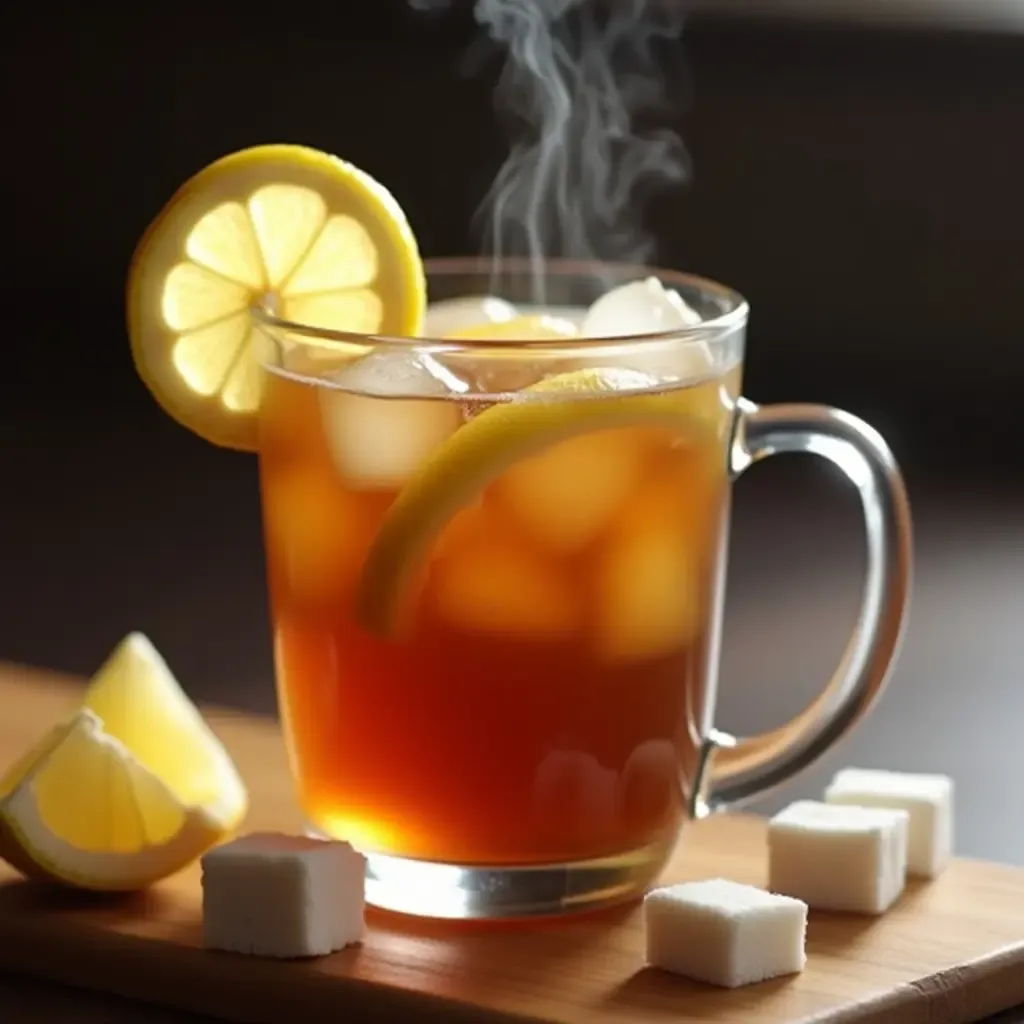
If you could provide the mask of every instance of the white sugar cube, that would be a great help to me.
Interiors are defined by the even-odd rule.
[[[645,897],[643,911],[646,936],[646,957],[648,964],[700,981],[731,988],[801,971],[806,963],[805,946],[807,907],[802,901],[722,879],[677,884],[653,890]]]
[[[905,884],[909,815],[903,810],[836,805],[807,800],[794,802],[769,821],[769,888],[806,901],[811,908],[878,915],[887,910],[903,891]]]
[[[203,937],[206,948],[277,958],[321,957],[361,940],[364,929],[365,859],[347,843],[269,833],[253,833],[213,849],[202,857]]]
[[[953,781],[947,776],[852,768],[845,768],[835,775],[825,793],[825,801],[832,804],[854,805],[903,809],[909,813],[907,869],[909,875],[933,879],[947,866],[952,856],[953,838]]]

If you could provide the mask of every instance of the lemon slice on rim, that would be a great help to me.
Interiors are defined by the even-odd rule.
[[[237,828],[248,809],[247,793],[228,755],[179,686],[164,661],[144,636],[132,633],[119,645],[88,687],[82,706],[69,721],[57,725],[0,779],[0,855],[25,874],[94,890],[130,891],[140,889],[183,868]]]
[[[424,273],[415,238],[399,205],[385,188],[360,169],[333,156],[306,147],[282,144],[253,147],[216,160],[183,185],[154,220],[135,249],[127,282],[128,323],[132,353],[138,373],[163,408],[180,423],[214,444],[254,451],[262,389],[262,363],[274,356],[269,342],[253,325],[250,308],[263,304],[283,318],[311,326],[363,334],[417,335],[421,330],[426,300]]]
[[[391,506],[368,553],[357,590],[357,610],[365,627],[385,637],[401,633],[404,595],[422,567],[434,540],[459,510],[476,499],[482,490],[513,464],[558,443],[584,433],[626,426],[665,425],[684,430],[698,421],[687,391],[652,391],[658,382],[649,375],[628,369],[594,368],[555,375],[529,387],[516,400],[490,407],[460,428],[426,461],[417,476],[409,482]]]

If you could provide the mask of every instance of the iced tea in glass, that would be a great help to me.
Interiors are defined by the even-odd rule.
[[[728,289],[679,274],[656,277],[694,313],[689,324],[651,331],[651,317],[624,305],[608,322],[630,338],[579,336],[581,323],[603,294],[653,273],[635,268],[557,264],[547,270],[542,308],[531,269],[506,267],[498,280],[484,264],[454,260],[427,267],[437,336],[428,340],[356,338],[270,321],[263,328],[274,344],[261,416],[260,475],[279,696],[301,807],[312,831],[349,840],[369,856],[368,899],[390,909],[448,917],[546,914],[607,903],[641,893],[662,867],[685,820],[703,800],[717,657],[746,304]]]

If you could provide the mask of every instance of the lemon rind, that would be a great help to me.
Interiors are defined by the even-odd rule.
[[[182,718],[187,729],[201,736],[211,760],[211,767],[216,776],[214,788],[217,796],[201,804],[208,814],[232,828],[243,819],[248,810],[248,793],[234,762],[206,721],[198,707],[190,700],[161,654],[145,634],[134,630],[125,636],[93,676],[93,681],[86,690],[83,700],[83,708],[88,709],[97,692],[108,685],[106,677],[114,665],[122,658],[136,659],[141,670],[158,674],[162,686],[168,691],[175,710]]]
[[[20,782],[0,802],[0,855],[26,874],[47,878],[83,888],[104,891],[133,891],[147,886],[182,869],[226,835],[229,825],[208,807],[182,807],[183,825],[168,842],[150,845],[143,843],[134,851],[82,850],[54,833],[43,820],[33,788],[36,777],[46,771],[48,762],[54,753],[76,733],[83,735],[91,742],[111,747],[121,761],[146,774],[162,789],[167,800],[178,804],[177,799],[164,783],[140,764],[120,741],[104,732],[99,718],[89,709],[81,709],[69,721],[54,728],[55,739],[22,777]]]
[[[152,340],[152,331],[168,332],[154,320],[151,279],[154,273],[161,289],[171,266],[184,256],[184,238],[175,224],[191,225],[220,202],[240,198],[227,185],[227,175],[251,173],[262,178],[261,184],[281,183],[306,184],[327,199],[342,179],[358,203],[383,212],[376,226],[393,246],[407,255],[396,264],[404,301],[389,305],[403,311],[398,323],[387,323],[380,333],[410,336],[420,334],[426,307],[426,279],[418,244],[407,218],[394,196],[368,173],[340,158],[306,146],[278,143],[251,147],[219,158],[188,179],[162,208],[141,237],[132,256],[126,284],[126,305],[129,339],[136,370],[158,404],[172,419],[210,442],[223,447],[250,452],[258,449],[258,411],[230,413],[220,403],[218,394],[206,398],[187,389],[170,363],[170,344]],[[167,265],[162,273],[151,268],[154,258]],[[192,206],[204,208],[187,217],[182,214]]]

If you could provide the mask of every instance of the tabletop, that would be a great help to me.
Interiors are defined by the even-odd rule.
[[[273,710],[274,698],[254,463],[196,447],[180,465],[175,457],[180,442],[152,442],[152,460],[136,459],[131,438],[115,432],[101,437],[39,436],[31,454],[12,447],[0,452],[8,529],[0,534],[0,556],[8,594],[0,627],[2,657],[89,674],[122,634],[137,627],[151,636],[193,697],[262,712]],[[1014,667],[1024,663],[1024,634],[1019,627],[1024,606],[1024,501],[999,493],[971,493],[959,486],[953,490],[911,488],[917,529],[917,561],[910,623],[899,666],[879,708],[857,732],[808,772],[752,809],[770,812],[789,800],[814,794],[841,763],[949,773],[958,783],[958,854],[1024,864],[1024,816],[1015,781],[1024,774],[1024,748],[1018,741],[1024,698]],[[737,487],[719,707],[719,726],[742,733],[775,725],[805,704],[835,662],[857,606],[862,550],[856,510],[849,496],[814,465],[759,469]],[[17,1007],[16,1022],[183,1024],[197,1018],[155,1010],[20,980],[0,977],[0,1007]],[[191,483],[169,500],[167,488],[187,475]],[[52,477],[38,475],[40,462],[64,468]],[[1024,1022],[1024,1008],[993,1020]]]

